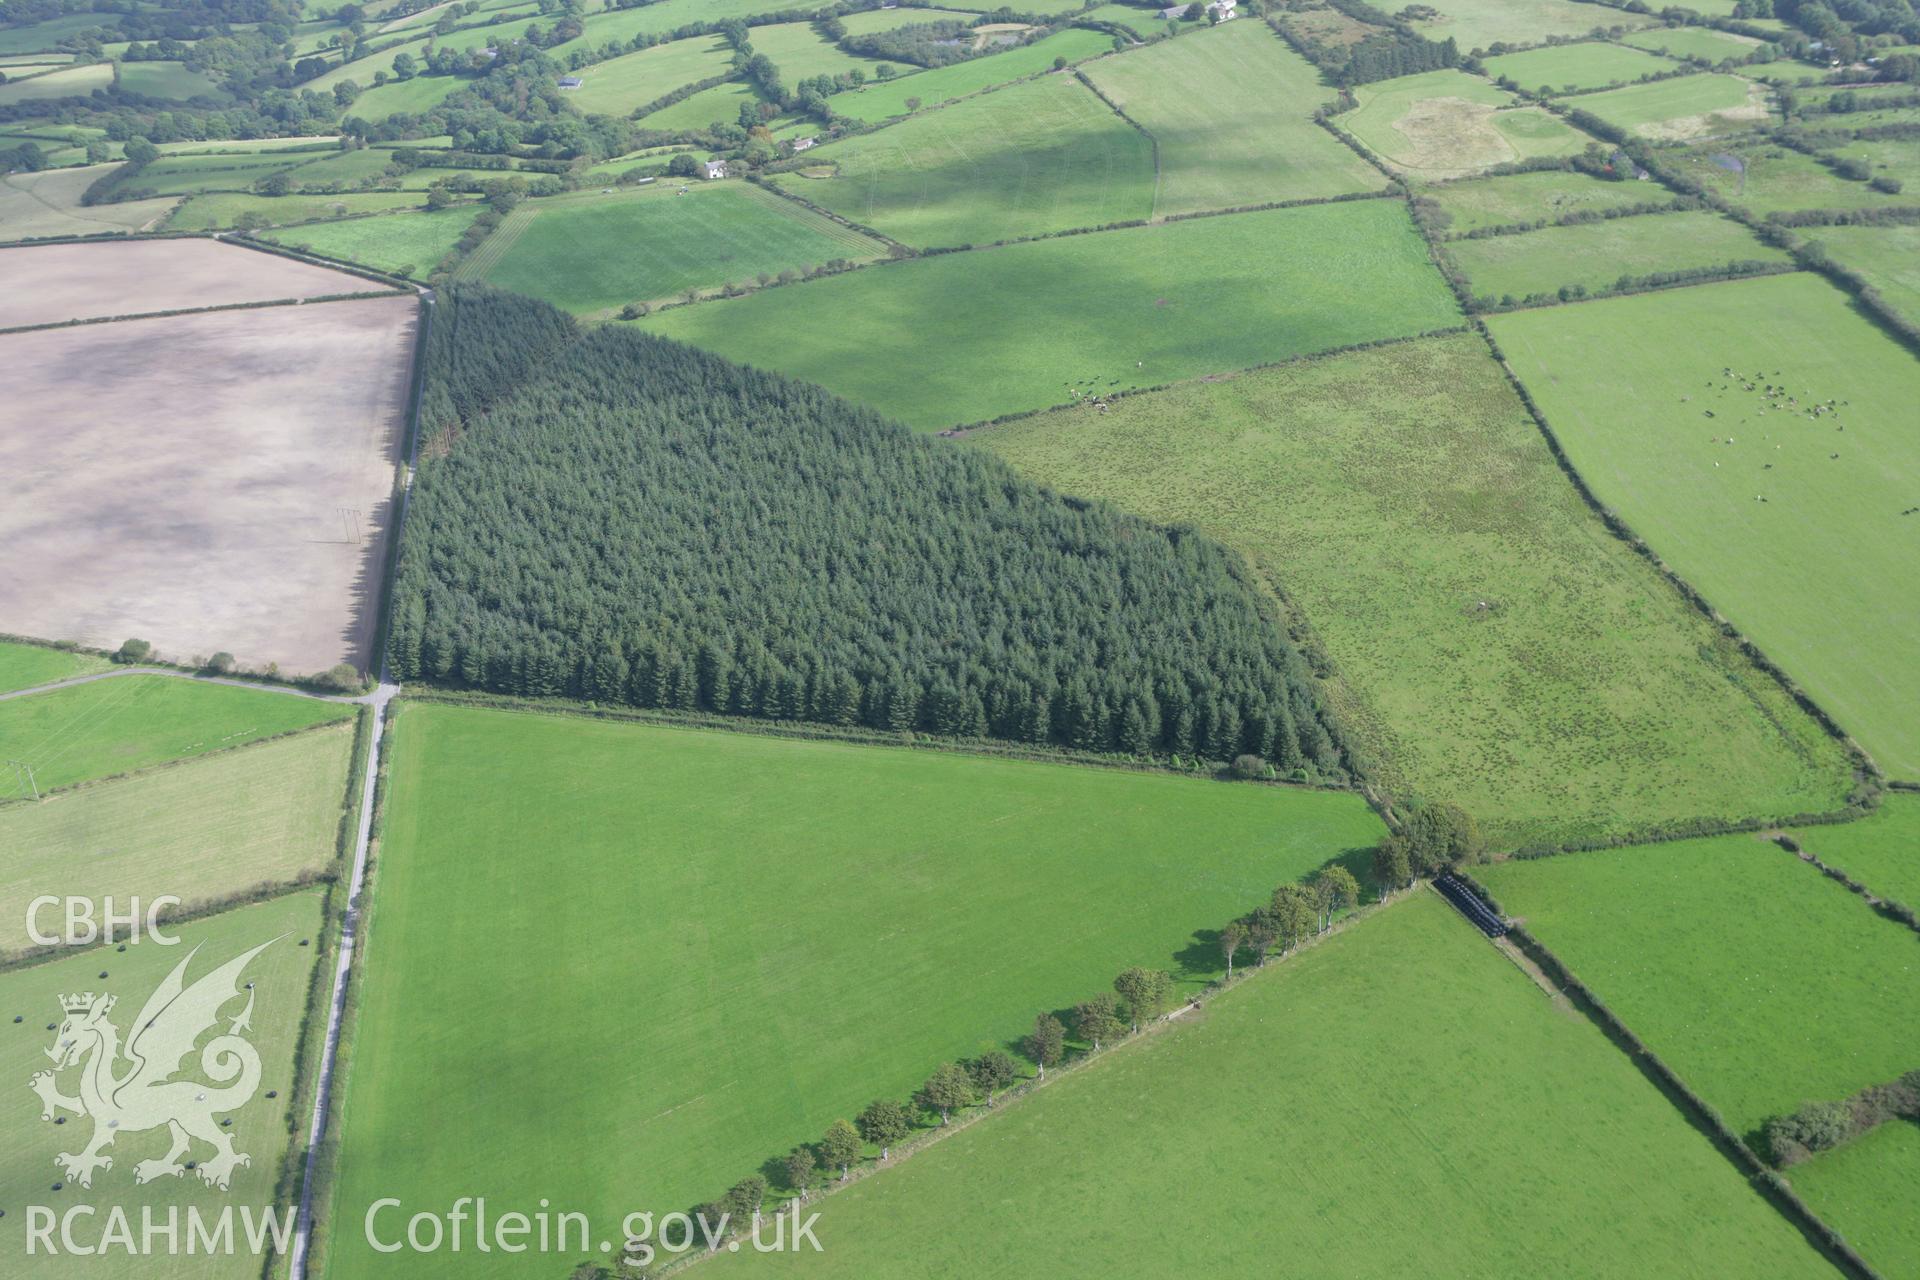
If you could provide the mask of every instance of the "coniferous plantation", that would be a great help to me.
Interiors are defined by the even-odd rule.
[[[444,294],[428,349],[422,427],[426,440],[396,582],[392,662],[397,676],[504,693],[1065,745],[1088,750],[1231,758],[1251,753],[1301,777],[1339,774],[1342,752],[1310,686],[1307,665],[1229,552],[1205,538],[1050,493],[991,457],[926,439],[812,385],[741,366],[648,334],[612,329],[576,333],[561,312],[518,296],[463,286]]]

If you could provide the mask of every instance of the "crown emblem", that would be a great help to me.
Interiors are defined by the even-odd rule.
[[[96,998],[95,993],[91,992],[71,994],[60,996],[60,1003],[63,1011],[70,1014],[88,1012],[92,1007]]]

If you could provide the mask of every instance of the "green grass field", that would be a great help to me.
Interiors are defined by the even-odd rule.
[[[814,30],[811,23],[799,22],[759,26],[752,29],[751,42],[756,53],[765,54],[773,61],[787,84],[822,75],[842,75],[858,69],[872,79],[882,60],[850,54],[824,39]],[[911,64],[892,63],[896,72],[913,72]]]
[[[0,693],[24,689],[108,668],[111,664],[104,658],[90,654],[60,650],[44,646],[0,641]]]
[[[1880,227],[1821,227],[1808,229],[1802,234],[1824,245],[1830,255],[1871,283],[1889,305],[1915,323],[1920,323],[1920,225],[1911,224]]]
[[[1194,219],[1152,227],[1069,237],[887,265],[800,286],[663,313],[651,322],[656,330],[736,359],[808,378],[926,430],[1069,402],[1071,384],[1090,392],[1170,382],[1353,343],[1456,324],[1458,312],[1400,204],[1381,200]],[[943,320],[941,343],[923,341],[927,317]]]
[[[1371,1280],[1411,1276],[1617,1277],[1623,1257],[1654,1259],[1662,1277],[1831,1276],[1827,1266],[1589,1023],[1557,1007],[1432,894],[1424,892],[1215,999],[1198,1018],[1069,1076],[921,1154],[816,1204],[823,1253],[722,1255],[710,1264],[716,1276],[1215,1275],[1277,1274]]]
[[[1633,82],[1643,76],[1675,70],[1672,62],[1645,51],[1606,42],[1582,42],[1490,57],[1483,62],[1489,76],[1508,79],[1528,90],[1546,89],[1555,93],[1595,89]]]
[[[1732,835],[1475,868],[1474,874],[1639,1037],[1742,1134],[1755,1134],[1768,1118],[1815,1099],[1836,1099],[1913,1069],[1912,1025],[1920,1007],[1920,948],[1911,929],[1878,916],[1852,892],[1773,844],[1754,835]]]
[[[208,98],[224,101],[231,98],[214,80],[202,73],[191,70],[183,63],[167,61],[125,62],[121,69],[119,87],[124,92],[152,98],[185,101],[193,99]]]
[[[1625,131],[1658,140],[1684,139],[1764,123],[1771,117],[1765,88],[1740,77],[1723,73],[1704,73],[1640,85],[1634,85],[1582,96],[1573,105]]]
[[[1796,273],[1491,317],[1489,326],[1590,487],[1676,570],[1810,692],[1896,778],[1920,778],[1920,634],[1887,602],[1920,598],[1920,559],[1910,551],[1917,518],[1898,514],[1914,504],[1920,479],[1920,443],[1909,428],[1920,396],[1920,365],[1818,276]],[[1767,384],[1786,387],[1798,403],[1768,402]],[[1811,418],[1810,405],[1832,399],[1838,412]]]
[[[1522,45],[1542,43],[1549,37],[1583,35],[1597,28],[1640,25],[1652,22],[1653,18],[1638,18],[1627,12],[1596,13],[1590,5],[1564,0],[1448,0],[1433,6],[1440,10],[1440,17],[1412,23],[1417,32],[1434,42],[1454,38],[1463,54],[1499,43]]]
[[[110,63],[93,63],[36,75],[9,79],[0,86],[0,106],[70,97],[85,98],[96,89],[108,89],[112,84],[112,67]]]
[[[1435,185],[1421,194],[1439,204],[1452,218],[1445,231],[1454,235],[1484,227],[1529,223],[1542,218],[1550,221],[1576,214],[1629,206],[1664,197],[1664,193],[1637,182],[1600,180],[1571,172],[1545,170]]]
[[[266,882],[287,882],[324,868],[334,857],[354,733],[352,723],[343,723],[129,778],[81,787],[41,803],[0,806],[0,900],[23,908],[0,918],[0,951],[29,946],[23,905],[40,895],[114,897],[123,907],[129,894],[147,902],[168,893],[189,905],[223,898]]]
[[[1920,1275],[1920,1217],[1914,1213],[1911,1189],[1920,1184],[1920,1124],[1898,1120],[1886,1123],[1866,1136],[1787,1171],[1794,1189],[1885,1277]]]
[[[1563,286],[1578,285],[1595,292],[1612,288],[1621,277],[1722,266],[1734,262],[1792,263],[1789,253],[1764,243],[1739,223],[1712,211],[1699,211],[1630,217],[1450,243],[1447,250],[1469,281],[1474,295],[1495,298],[1551,294]]]
[[[88,207],[79,203],[80,197],[96,180],[118,166],[98,165],[0,176],[0,239],[7,240],[49,236],[110,234],[148,228],[162,221],[177,203],[174,199],[149,199]]]
[[[735,81],[720,84],[700,91],[640,118],[641,127],[671,132],[704,130],[717,123],[732,125],[737,123],[741,105],[747,103],[758,104],[761,99],[751,86],[743,82]]]
[[[1920,798],[1906,792],[1889,792],[1880,808],[1863,820],[1846,824],[1813,826],[1792,830],[1791,835],[1802,847],[1866,885],[1878,895],[1911,905],[1920,904]]]
[[[806,169],[777,178],[778,186],[910,245],[926,247],[981,243],[1150,217],[1154,203],[1153,145],[1074,78],[1055,76],[1013,86],[808,152]],[[832,166],[831,177],[808,177],[825,166]]]
[[[27,25],[10,25],[0,30],[0,54],[28,53],[55,50],[58,44],[82,31],[104,25],[100,16],[90,11],[63,15]]]
[[[9,1103],[0,1111],[0,1234],[0,1251],[19,1259],[27,1253],[28,1205],[46,1206],[58,1215],[77,1205],[94,1205],[95,1216],[75,1218],[75,1237],[83,1244],[97,1243],[115,1206],[124,1209],[139,1241],[144,1205],[164,1224],[169,1207],[216,1217],[223,1205],[246,1206],[256,1214],[272,1205],[291,1126],[294,1042],[305,1013],[322,914],[320,891],[308,890],[170,929],[179,946],[144,940],[123,952],[101,950],[0,974],[0,1075],[11,1083]],[[203,948],[188,970],[187,982],[269,940],[276,940],[247,967],[243,980],[254,984],[250,1041],[260,1053],[263,1074],[254,1099],[230,1113],[235,1148],[251,1157],[250,1165],[235,1170],[229,1192],[210,1190],[192,1174],[135,1185],[134,1165],[166,1155],[166,1133],[123,1131],[108,1150],[115,1165],[94,1175],[92,1188],[51,1185],[61,1179],[54,1155],[82,1149],[93,1123],[67,1114],[64,1126],[40,1120],[39,1102],[25,1088],[29,1077],[51,1065],[44,1053],[62,1016],[59,998],[64,994],[107,991],[121,999],[109,1019],[125,1034],[152,990],[197,946]],[[251,1280],[261,1273],[261,1258],[240,1246],[227,1256],[186,1252],[186,1219],[182,1216],[178,1255],[167,1255],[162,1236],[154,1255],[118,1271],[145,1280]],[[36,1256],[16,1274],[51,1280],[112,1274],[117,1251],[103,1256]],[[180,1078],[206,1080],[196,1053],[186,1059]],[[57,1080],[69,1096],[75,1091],[78,1072],[69,1068]],[[224,1005],[221,1031],[245,1004],[237,998]],[[212,1148],[197,1142],[187,1158],[204,1160]]]
[[[1844,757],[1817,729],[1585,510],[1477,336],[1464,334],[1329,358],[1123,400],[1103,414],[1077,408],[1005,425],[974,438],[1058,491],[1106,499],[1159,522],[1191,522],[1240,550],[1299,605],[1344,676],[1335,704],[1394,789],[1461,803],[1507,845],[1612,836],[1686,818],[1837,809],[1848,784]]]
[[[611,42],[623,43],[642,33],[665,35],[697,22],[718,23],[734,18],[746,19],[793,8],[792,0],[660,0],[660,2],[630,8],[601,10],[590,13],[584,18],[584,35],[551,47],[547,54],[563,61],[577,48],[597,49]]]
[[[1357,796],[978,757],[410,704],[393,726],[392,787],[342,1139],[342,1181],[333,1214],[331,1277],[401,1274],[378,1264],[355,1225],[377,1195],[437,1197],[482,1184],[500,1206],[546,1197],[600,1216],[645,1207],[667,1210],[714,1193],[876,1096],[904,1095],[941,1061],[1024,1033],[1036,1013],[1083,999],[1131,962],[1175,969],[1185,991],[1213,976],[1218,951],[1193,936],[1337,857],[1358,861],[1383,828]],[[459,1273],[459,1258],[407,1258],[407,1277]],[[457,1145],[424,1140],[478,1113],[491,1118]],[[451,1034],[419,1034],[428,1019]]]
[[[1623,44],[1679,58],[1706,59],[1716,65],[1730,58],[1743,61],[1759,47],[1759,42],[1747,37],[1697,26],[1667,28],[1663,27],[1628,33],[1621,38]],[[1764,72],[1767,67],[1756,67],[1756,71]]]
[[[454,93],[470,85],[472,81],[455,76],[430,76],[420,75],[405,81],[389,80],[385,85],[371,86],[362,80],[363,90],[348,110],[349,114],[374,122],[380,122],[397,113],[421,114],[431,110]],[[373,59],[376,66],[388,65],[378,59]]]
[[[956,17],[971,20],[977,14],[946,9],[924,8],[894,8],[855,11],[842,15],[842,22],[850,34],[858,35],[896,29],[905,25],[925,23]]]
[[[451,251],[479,213],[479,206],[467,205],[432,211],[406,212],[288,228],[263,237],[273,242],[302,249],[323,256],[366,265],[390,273],[424,278]]]
[[[1112,51],[1112,36],[1087,29],[1068,29],[1036,42],[1001,53],[979,57],[879,84],[870,82],[862,88],[838,93],[828,100],[834,111],[863,122],[878,122],[919,109],[908,101],[931,107],[989,88],[1049,71],[1056,57],[1065,57],[1071,64]]]
[[[1358,108],[1335,117],[1336,123],[1391,167],[1413,178],[1434,181],[1463,177],[1495,165],[1536,157],[1577,154],[1587,146],[1586,137],[1537,107],[1514,106],[1517,100],[1486,80],[1456,70],[1442,70],[1355,86]]]
[[[382,213],[423,207],[421,193],[381,192],[273,197],[220,193],[193,196],[178,205],[165,223],[166,230],[187,231],[213,230],[232,227],[244,213],[257,213],[277,223],[289,224],[336,218],[358,213]]]
[[[1210,31],[1094,62],[1086,69],[1090,79],[1157,141],[1159,180],[1152,208],[1155,216],[1339,195],[1381,189],[1382,175],[1311,119],[1315,109],[1333,100],[1312,66],[1263,24],[1234,21]]]
[[[731,48],[722,39],[709,35],[657,45],[580,69],[582,87],[569,93],[569,101],[583,113],[625,115],[681,87],[730,71]],[[754,34],[756,52],[761,33],[775,28],[758,28]]]
[[[40,791],[215,751],[353,714],[353,706],[286,694],[152,675],[132,675],[85,684],[0,702],[0,759],[31,764]],[[0,779],[5,797],[27,794],[9,770]]]
[[[313,157],[301,154],[241,154],[224,154],[162,156],[137,173],[124,178],[117,185],[165,196],[180,196],[212,191],[249,192],[256,181],[280,172],[290,172]]]
[[[467,264],[491,284],[543,298],[571,311],[590,313],[617,308],[629,302],[670,300],[688,288],[707,290],[732,282],[752,283],[757,275],[820,264],[835,258],[864,259],[877,255],[883,246],[796,204],[740,183],[694,184],[685,196],[665,183],[635,192],[546,202],[516,212],[532,219],[521,226],[504,225],[494,236],[505,240],[496,259],[489,244]]]

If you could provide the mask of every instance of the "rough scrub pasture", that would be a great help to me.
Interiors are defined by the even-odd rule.
[[[1920,516],[1900,513],[1916,505],[1920,448],[1910,428],[1920,393],[1920,365],[1817,275],[1794,273],[1490,317],[1490,329],[1589,486],[1690,583],[1799,683],[1895,778],[1920,778],[1920,638],[1900,602],[1920,598],[1920,559],[1910,551]]]
[[[0,760],[32,767],[32,780],[10,767],[0,777],[0,797],[16,799],[86,781],[225,750],[352,715],[352,706],[270,690],[254,689],[147,674],[131,674],[0,700]]]
[[[1728,138],[1709,138],[1661,156],[1664,162],[1753,215],[1763,217],[1780,212],[1897,208],[1911,203],[1911,196],[1877,190],[1866,182],[1847,180],[1813,157],[1774,143],[1763,135],[1745,135]],[[1842,228],[1809,228],[1814,239]]]
[[[980,757],[406,703],[394,727],[393,778],[330,1239],[330,1277],[463,1275],[460,1257],[378,1258],[358,1229],[370,1201],[391,1194],[436,1203],[480,1181],[503,1208],[545,1196],[611,1221],[636,1207],[667,1211],[713,1195],[876,1097],[904,1096],[941,1061],[998,1047],[1028,1030],[1035,1015],[1099,992],[1129,963],[1166,966],[1192,991],[1216,974],[1219,948],[1196,936],[1333,860],[1357,858],[1383,829],[1357,796]],[[478,1112],[491,1118],[457,1144],[429,1140]],[[627,941],[602,944],[612,921]],[[438,1019],[452,1034],[419,1034]]]
[[[1506,297],[1521,300],[1571,287],[1593,294],[1611,291],[1621,280],[1651,277],[1663,273],[1739,268],[1746,270],[1789,267],[1793,259],[1783,250],[1764,243],[1739,223],[1715,212],[1705,210],[1613,219],[1450,243],[1446,250],[1466,278],[1474,295],[1498,301]]]
[[[340,722],[126,778],[76,787],[39,802],[0,806],[0,900],[22,907],[0,919],[0,954],[30,945],[23,905],[44,894],[148,902],[163,894],[179,898],[186,907],[227,898],[267,883],[286,883],[321,871],[334,859],[354,732],[352,722]],[[44,931],[53,919],[51,912],[40,923]]]
[[[1154,155],[1151,141],[1116,115],[1092,92],[1072,77],[1049,76],[982,95],[805,153],[798,169],[774,179],[781,189],[917,248],[980,244],[1150,217],[1154,210]]]
[[[0,330],[68,321],[296,299],[308,300],[381,290],[385,287],[360,277],[269,254],[251,251],[205,239],[127,241],[123,243],[25,246],[0,250],[0,268],[9,285],[0,295]]]
[[[736,284],[753,285],[762,276],[817,267],[833,260],[867,261],[884,252],[882,243],[805,208],[743,183],[686,186],[663,184],[609,196],[591,193],[521,207],[463,265],[461,275],[546,300],[575,313],[608,315],[629,302],[662,303]]]
[[[1506,844],[1553,843],[1613,836],[1685,820],[1837,809],[1849,781],[1842,752],[1761,673],[1744,661],[1580,503],[1477,336],[1415,341],[1129,398],[1103,414],[1079,407],[994,428],[972,437],[1038,481],[1168,522],[1191,522],[1245,553],[1298,607],[1339,670],[1334,706],[1389,790],[1461,803]]]
[[[170,947],[147,938],[121,952],[109,948],[0,973],[0,1072],[12,1095],[0,1114],[0,1251],[15,1259],[27,1256],[28,1205],[49,1206],[57,1215],[90,1204],[96,1211],[74,1218],[76,1241],[97,1245],[115,1206],[125,1211],[138,1243],[144,1207],[163,1228],[170,1210],[180,1214],[179,1249],[170,1254],[161,1235],[154,1253],[120,1272],[150,1280],[256,1280],[262,1259],[244,1243],[240,1205],[257,1218],[277,1204],[283,1155],[296,1120],[292,1086],[296,1040],[305,1017],[322,922],[322,893],[310,889],[170,929],[180,942]],[[270,944],[247,966],[243,980],[251,985],[252,1011],[246,1036],[261,1058],[260,1085],[250,1101],[216,1118],[229,1120],[234,1149],[251,1160],[233,1171],[227,1192],[214,1191],[189,1171],[136,1184],[136,1165],[166,1156],[169,1144],[165,1129],[119,1132],[106,1152],[114,1164],[93,1174],[91,1188],[78,1186],[54,1161],[59,1152],[77,1153],[87,1141],[95,1121],[64,1113],[61,1126],[41,1119],[40,1106],[27,1090],[28,1078],[46,1069],[64,994],[111,993],[119,1002],[108,1018],[125,1035],[146,999],[177,964],[199,947],[185,979],[191,981],[260,944]],[[126,1256],[117,1248],[101,1256],[49,1255],[45,1248],[14,1272],[41,1280],[85,1280],[114,1272]],[[235,1208],[236,1247],[231,1253],[186,1252],[186,1214],[190,1206],[212,1220],[228,1204]],[[247,1006],[241,998],[222,1002],[221,1031]],[[55,1077],[65,1094],[76,1093],[79,1073],[70,1068]],[[215,1153],[210,1145],[196,1141],[185,1158],[201,1164]],[[183,1077],[205,1079],[197,1052],[186,1059]]]
[[[909,1277],[966,1274],[1185,1276],[1264,1274],[1284,1255],[1287,1274],[1348,1277],[1545,1275],[1591,1280],[1619,1275],[1621,1255],[1657,1259],[1661,1275],[1706,1280],[1729,1275],[1830,1277],[1834,1272],[1597,1030],[1541,991],[1432,894],[1424,891],[1251,978],[1142,1044],[1126,1046],[875,1177],[814,1203],[824,1251],[760,1256],[746,1248],[706,1263],[718,1275]]]
[[[1359,106],[1332,119],[1397,173],[1419,181],[1436,181],[1462,177],[1495,166],[1535,157],[1578,154],[1589,139],[1538,107],[1516,105],[1517,99],[1487,81],[1456,70],[1441,70],[1356,86],[1352,92]]]
[[[1234,21],[1208,32],[1089,63],[1084,74],[1153,139],[1158,169],[1153,216],[1334,196],[1381,189],[1382,175],[1311,119],[1314,111],[1334,100],[1311,66],[1263,23]]]
[[[801,285],[659,314],[649,323],[657,332],[751,363],[807,378],[923,429],[935,429],[1283,359],[1332,347],[1421,332],[1458,323],[1459,313],[1400,203],[1375,200],[1203,218],[890,264]],[[927,316],[941,317],[942,342],[923,341]]]
[[[1758,835],[1731,835],[1501,864],[1475,870],[1508,915],[1521,919],[1639,1038],[1742,1134],[1755,1137],[1768,1118],[1789,1113],[1808,1100],[1839,1099],[1913,1069],[1913,1021],[1920,1008],[1920,946],[1910,928],[1877,915],[1859,896]]]
[[[0,335],[0,361],[15,372],[0,403],[0,469],[18,500],[0,507],[0,537],[13,551],[0,571],[0,614],[13,631],[111,649],[136,636],[177,662],[229,652],[243,665],[316,675],[340,663],[368,667],[405,408],[418,303],[410,296],[214,312]],[[284,265],[328,279],[336,275],[241,250],[224,250],[220,263]],[[90,263],[78,280],[109,306],[104,268]],[[169,242],[73,247],[81,255],[125,248],[175,249]],[[37,307],[59,309],[74,294],[36,289]],[[201,298],[221,296],[219,275],[192,286]],[[151,293],[134,305],[150,307],[171,299]]]

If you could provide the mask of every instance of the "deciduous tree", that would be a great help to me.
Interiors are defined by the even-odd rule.
[[[856,1123],[863,1138],[881,1149],[881,1158],[883,1162],[889,1158],[891,1146],[903,1139],[910,1131],[911,1121],[905,1108],[896,1101],[882,1099],[869,1104],[857,1118]]]
[[[952,1111],[970,1104],[974,1099],[974,1085],[967,1071],[956,1063],[946,1063],[936,1069],[917,1093],[916,1098],[920,1105],[939,1114],[943,1126],[947,1124]]]

